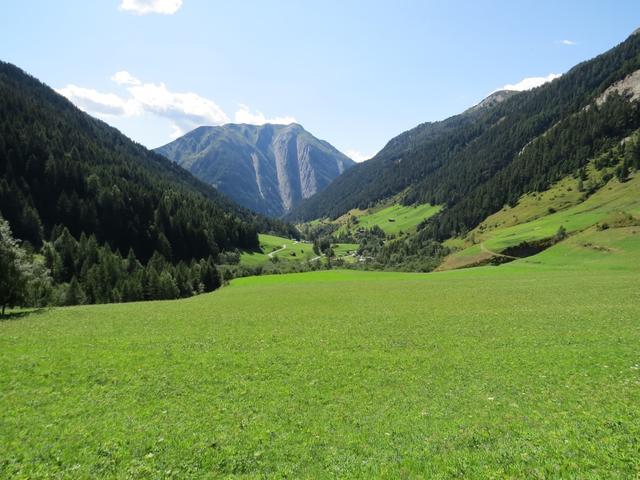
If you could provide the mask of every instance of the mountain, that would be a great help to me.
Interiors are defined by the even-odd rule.
[[[220,249],[257,248],[257,231],[250,214],[242,211],[219,193],[163,157],[133,142],[116,130],[82,112],[56,92],[11,64],[0,62],[0,210],[18,237],[37,246],[47,239],[55,226],[66,226],[73,236],[95,234],[100,243],[105,241],[125,254],[131,247],[139,258],[147,260],[159,245],[168,241],[175,260],[184,260],[217,254]],[[164,225],[159,225],[158,216],[163,216]]]
[[[115,129],[79,110],[65,98],[14,65],[0,61],[0,222],[8,221],[13,234],[40,258],[51,274],[54,290],[44,287],[29,304],[114,302],[147,299],[175,298],[213,289],[221,284],[215,264],[224,255],[236,255],[234,250],[259,250],[258,231],[270,231],[288,236],[295,235],[294,227],[278,220],[269,220],[239,206],[174,163],[130,140]]]
[[[493,107],[503,102],[513,96],[519,93],[518,91],[510,90],[500,90],[491,94],[477,104],[469,108],[465,113],[468,114],[481,111],[485,109]]]
[[[347,171],[322,192],[304,201],[289,214],[290,219],[307,220],[326,217],[335,218],[354,208],[366,208],[393,196],[401,196],[403,204],[426,203],[444,206],[443,210],[423,224],[422,237],[443,240],[470,230],[505,205],[514,204],[524,193],[543,190],[562,178],[584,167],[592,158],[622,141],[640,126],[640,110],[634,96],[635,90],[623,87],[635,84],[640,66],[640,35],[632,35],[627,40],[604,54],[576,66],[560,78],[530,91],[494,96],[461,114],[442,121],[423,124],[391,140],[374,158]]]
[[[337,177],[354,165],[353,161],[326,142],[316,138],[298,124],[282,125],[267,124],[262,126],[240,124],[230,124],[222,126],[198,128],[155,151],[177,163],[208,184],[212,185],[238,203],[254,211],[276,217],[283,215],[302,201],[323,190]]]
[[[325,191],[306,200],[288,213],[287,217],[296,220],[309,220],[326,217],[336,218],[353,208],[365,209],[381,201],[397,195],[426,175],[431,167],[423,164],[421,156],[428,154],[433,157],[445,156],[451,143],[455,149],[460,145],[471,142],[478,133],[475,128],[479,121],[487,112],[520,92],[501,90],[494,93],[462,113],[441,121],[423,123],[391,139],[379,153],[367,162],[357,165],[339,178]]]

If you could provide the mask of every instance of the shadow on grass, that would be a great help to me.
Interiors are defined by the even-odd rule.
[[[9,311],[2,315],[0,313],[0,322],[14,320],[18,320],[30,316],[37,315],[43,313],[48,309],[45,308],[36,308],[32,309],[27,309],[16,311]]]

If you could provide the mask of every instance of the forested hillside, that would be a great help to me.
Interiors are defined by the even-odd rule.
[[[506,204],[514,202],[524,193],[546,188],[564,176],[581,168],[596,155],[619,142],[640,126],[640,112],[637,103],[626,97],[624,92],[615,92],[596,102],[606,89],[640,68],[640,35],[634,34],[621,44],[608,52],[575,67],[559,79],[536,89],[510,96],[501,102],[493,102],[484,108],[474,109],[441,122],[424,124],[395,138],[373,159],[346,172],[321,193],[304,202],[292,212],[291,218],[307,220],[325,217],[335,218],[353,208],[365,208],[393,195],[403,193],[403,204],[428,203],[445,206],[442,212],[428,220],[424,226],[424,238],[443,239],[463,233]]]
[[[131,141],[116,130],[82,112],[48,87],[11,64],[0,63],[0,215],[8,221],[14,236],[38,250],[44,247],[47,264],[57,283],[77,282],[86,290],[101,290],[101,294],[90,295],[86,301],[116,301],[123,298],[123,291],[137,265],[144,266],[155,256],[156,275],[183,264],[198,275],[203,268],[193,266],[202,260],[212,268],[221,251],[233,249],[254,249],[258,247],[258,229],[291,232],[285,224],[264,219],[240,208],[175,164]],[[136,290],[125,299],[164,297],[168,295],[150,292],[148,285],[127,285],[126,290]],[[194,291],[214,284],[199,278],[191,282]],[[177,284],[177,274],[172,271],[166,283]],[[188,294],[189,285],[179,289],[181,295]],[[121,266],[128,255],[129,267]]]

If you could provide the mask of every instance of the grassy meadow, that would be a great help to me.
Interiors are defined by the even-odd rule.
[[[263,234],[259,234],[261,252],[243,252],[240,257],[240,264],[248,266],[254,266],[263,265],[271,260],[270,253],[272,257],[276,257],[281,261],[292,261],[296,262],[309,261],[314,259],[318,259],[318,255],[313,251],[313,244],[289,239],[273,235]],[[352,243],[339,243],[334,245],[334,253],[336,257],[343,257],[347,258],[358,249],[359,245]]]
[[[360,244],[354,243],[338,243],[340,244],[335,244],[333,248],[335,256],[339,257],[343,257],[348,256],[352,254],[358,250]]]
[[[599,223],[610,223],[621,214],[629,214],[637,218],[640,214],[640,176],[636,175],[627,182],[621,183],[615,179],[582,202],[582,195],[577,189],[577,180],[570,177],[561,181],[548,191],[542,193],[525,195],[515,207],[507,207],[488,218],[468,235],[465,241],[458,239],[447,242],[451,246],[462,248],[446,259],[443,269],[456,268],[474,264],[491,257],[490,252],[498,252],[526,241],[533,242],[553,237],[562,225],[569,234],[576,234],[584,231]]]
[[[243,278],[214,293],[179,301],[60,308],[20,314],[0,322],[0,478],[514,478],[636,478],[640,472],[640,228],[599,230],[591,229],[570,238],[539,255],[501,266],[425,274],[337,271]]]
[[[260,233],[259,237],[260,247],[263,252],[242,252],[240,262],[245,265],[252,266],[260,265],[270,261],[269,254],[282,260],[302,261],[314,258],[316,255],[313,251],[312,244],[300,242],[282,237]]]
[[[441,206],[435,206],[428,204],[413,205],[407,206],[396,204],[387,204],[364,210],[354,209],[334,221],[322,220],[317,220],[307,223],[311,226],[316,226],[325,223],[337,223],[341,227],[336,231],[339,233],[352,233],[356,230],[363,228],[369,229],[374,226],[378,226],[388,235],[395,235],[415,231],[419,224],[437,213],[441,210]],[[355,224],[348,221],[354,217],[359,221]]]
[[[359,221],[358,228],[371,228],[375,225],[379,226],[386,234],[397,234],[401,232],[406,232],[414,230],[424,220],[436,214],[442,207],[426,204],[407,206],[396,204],[377,210],[373,210],[362,215],[357,215]]]

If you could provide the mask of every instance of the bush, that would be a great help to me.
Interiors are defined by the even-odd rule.
[[[568,235],[566,229],[562,224],[558,229],[556,233],[553,238],[555,242],[559,242],[565,239]]]

